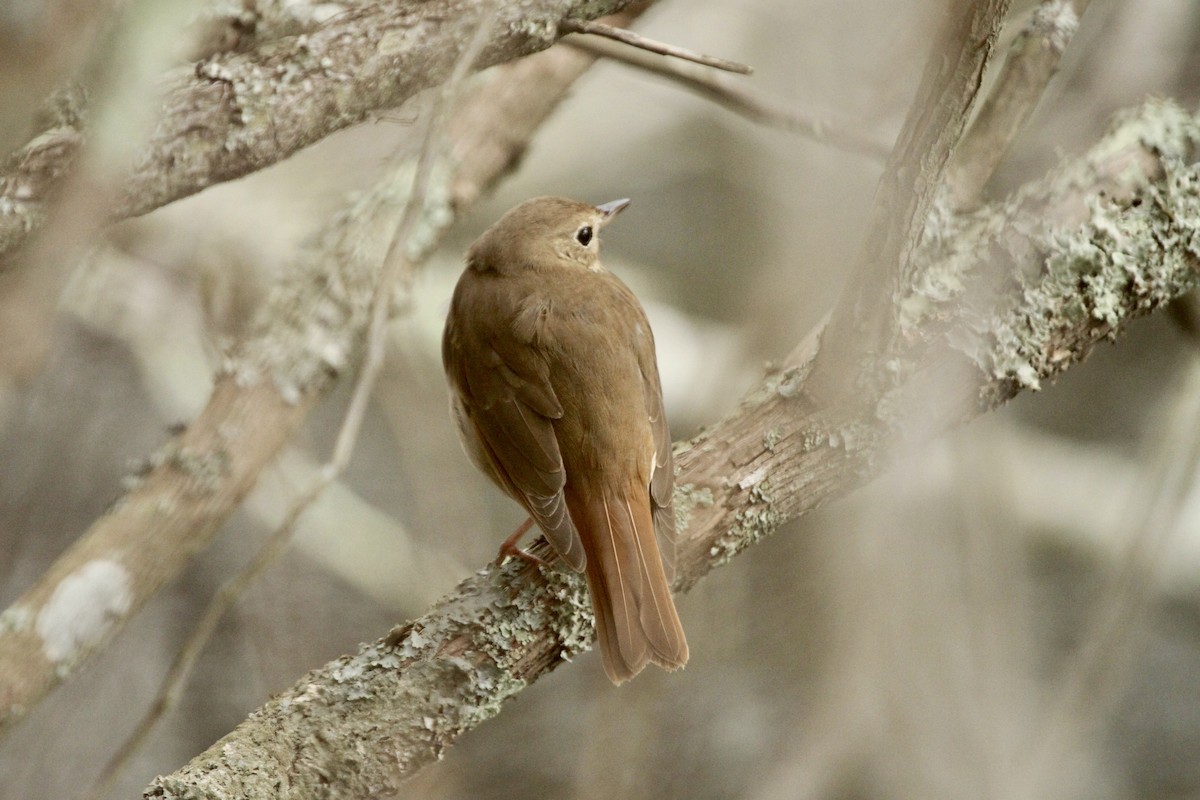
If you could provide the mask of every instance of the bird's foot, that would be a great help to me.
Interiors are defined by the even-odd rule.
[[[527,561],[546,568],[552,567],[550,562],[519,547],[518,542],[530,529],[533,525],[533,519],[529,518],[510,535],[501,545],[495,562],[497,566],[502,565],[507,558],[512,557]]]

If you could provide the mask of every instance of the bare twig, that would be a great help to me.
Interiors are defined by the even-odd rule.
[[[604,37],[632,47],[658,54],[672,57],[721,70],[746,75],[752,74],[754,68],[741,63],[700,53],[689,49],[651,39],[626,29],[595,21],[567,19],[561,24],[561,30],[572,33],[587,34]]]
[[[993,86],[956,152],[946,177],[951,203],[960,210],[978,202],[981,191],[998,166],[1041,98],[1048,83],[1057,72],[1062,55],[1078,27],[1079,19],[1090,0],[1042,0],[1025,27],[1012,42],[1004,64]]]
[[[881,176],[867,229],[867,239],[830,322],[808,389],[828,402],[845,401],[897,377],[884,367],[899,333],[900,304],[896,302],[913,282],[913,255],[921,239],[934,198],[954,150],[960,139],[1011,0],[950,3],[945,13],[946,22],[926,63],[924,75],[892,154]]]
[[[138,0],[124,4],[122,19],[96,46],[96,58],[105,64],[91,75],[93,140],[80,152],[76,149],[83,140],[73,132],[80,121],[84,92],[76,87],[58,92],[48,102],[49,119],[35,140],[8,159],[12,174],[0,179],[0,227],[26,203],[34,203],[55,222],[31,242],[22,255],[27,269],[5,272],[0,253],[0,340],[7,343],[0,361],[0,371],[19,380],[38,372],[51,344],[50,330],[61,293],[82,255],[92,243],[120,189],[124,167],[133,161],[137,139],[149,130],[159,72],[169,63],[171,43],[176,41],[190,5],[182,0]],[[55,197],[38,196],[42,180],[64,176]],[[138,59],[125,57],[133,51],[142,54]]]
[[[267,539],[250,562],[219,589],[170,667],[153,705],[110,760],[90,792],[97,800],[106,794],[127,763],[141,747],[159,719],[175,706],[190,671],[221,619],[252,584],[286,551],[300,517],[345,470],[350,462],[382,363],[386,344],[386,332],[395,287],[400,278],[413,270],[413,265],[402,252],[423,213],[438,156],[438,146],[449,110],[462,84],[480,54],[494,20],[495,2],[480,9],[480,19],[429,115],[406,202],[390,244],[373,294],[367,332],[366,353],[330,458],[311,485],[293,502],[283,522]]]
[[[101,518],[20,598],[0,616],[0,732],[24,717],[47,694],[99,650],[165,583],[180,574],[191,555],[211,542],[217,530],[339,374],[357,361],[363,349],[362,325],[391,236],[383,240],[405,198],[394,193],[367,193],[335,217],[277,286],[248,337],[216,380],[212,398],[186,431],[152,458],[151,468],[108,514]],[[472,97],[449,124],[452,171],[433,186],[437,213],[426,215],[423,241],[434,244],[453,220],[515,165],[531,136],[595,59],[572,50],[557,48],[500,68]],[[66,601],[89,604],[94,625],[73,627],[75,607]]]
[[[639,51],[611,43],[599,38],[576,37],[564,41],[569,45],[668,79],[754,122],[786,130],[838,149],[865,155],[877,160],[883,160],[891,150],[891,144],[878,137],[863,132],[859,125],[812,114],[806,114],[765,96],[708,69],[699,68],[689,63],[647,56]]]
[[[1133,318],[1161,307],[1197,283],[1200,265],[1185,233],[1200,223],[1200,202],[1193,189],[1200,176],[1193,149],[1200,140],[1200,120],[1172,106],[1151,104],[1084,156],[1022,191],[1012,202],[978,211],[960,237],[938,252],[924,250],[923,271],[969,278],[997,249],[1008,253],[1030,277],[984,314],[947,327],[945,317],[927,316],[928,336],[942,344],[935,350],[913,348],[906,354],[919,361],[903,371],[918,385],[947,365],[971,378],[956,396],[939,398],[929,409],[943,428],[990,409],[1085,357],[1096,344],[1120,333]],[[296,785],[318,781],[327,797],[384,795],[421,766],[438,758],[461,734],[500,712],[504,701],[584,648],[593,635],[587,592],[579,576],[514,564],[480,570],[421,618],[305,676],[177,773],[156,780],[146,796],[166,800],[203,796],[216,800],[264,792],[283,774]],[[890,443],[904,431],[905,421],[893,415],[897,397],[884,397],[868,407],[818,407],[806,397],[804,384],[816,337],[778,374],[772,376],[730,416],[677,450],[679,473],[675,499],[682,524],[676,588],[686,589],[785,522],[870,479],[884,467]],[[1141,264],[1142,280],[1131,281],[1121,264]],[[550,555],[544,539],[534,545],[535,553]],[[953,309],[961,290],[940,303]],[[1125,249],[1118,260],[1106,249],[1115,245]],[[1113,313],[1101,324],[1093,314],[1101,310]],[[1097,281],[1080,290],[1081,274]]]
[[[300,516],[317,498],[327,485],[326,481],[319,481],[296,500],[282,523],[264,542],[252,558],[238,573],[221,585],[174,659],[162,681],[158,695],[135,728],[117,749],[93,785],[88,796],[97,800],[107,795],[127,764],[141,749],[159,720],[176,706],[192,668],[214,633],[218,624],[250,586],[285,552]]]

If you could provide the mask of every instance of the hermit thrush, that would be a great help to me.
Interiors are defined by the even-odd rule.
[[[443,359],[451,390],[451,407],[466,451],[478,468],[525,508],[569,568],[585,572],[594,607],[599,644],[607,676],[617,685],[633,677],[651,661],[669,670],[685,665],[689,652],[670,590],[674,569],[673,461],[651,331],[642,307],[624,283],[602,267],[598,255],[599,231],[630,202],[624,199],[596,206],[556,197],[539,197],[511,209],[469,248],[466,268],[455,289],[443,339]]]

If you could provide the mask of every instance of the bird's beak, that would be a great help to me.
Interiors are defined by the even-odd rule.
[[[631,202],[630,198],[625,198],[608,202],[597,206],[597,208],[604,216],[600,223],[602,227],[609,222]]]

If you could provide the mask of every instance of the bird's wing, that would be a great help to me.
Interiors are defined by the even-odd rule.
[[[674,580],[674,575],[677,535],[673,503],[674,475],[672,440],[664,409],[660,378],[658,373],[653,336],[643,311],[637,334],[636,348],[642,379],[643,395],[651,427],[655,451],[650,484],[651,505],[655,531],[667,580],[671,584]]]
[[[457,411],[467,418],[459,424],[465,436],[476,438],[466,446],[476,459],[484,462],[485,471],[529,512],[564,561],[577,572],[584,568],[584,550],[566,506],[563,490],[567,478],[552,421],[561,417],[564,412],[550,382],[548,365],[537,349],[514,338],[507,326],[490,327],[474,324],[479,319],[472,314],[494,312],[496,304],[484,309],[468,291],[456,294],[443,344],[443,360],[456,397]]]

